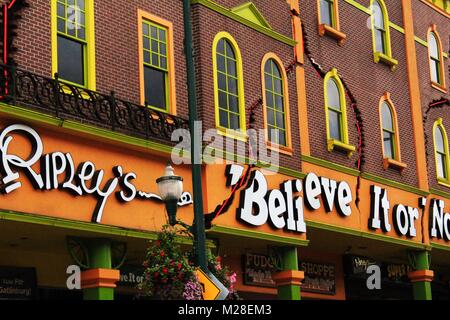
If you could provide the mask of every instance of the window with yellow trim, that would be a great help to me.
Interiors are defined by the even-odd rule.
[[[140,95],[141,104],[146,105],[151,108],[176,115],[176,97],[175,74],[175,67],[173,31],[173,23],[160,17],[138,9],[138,37],[139,59]]]
[[[437,177],[440,182],[449,184],[450,179],[449,173],[450,161],[450,156],[449,151],[448,138],[444,127],[442,121],[442,119],[438,119],[435,123],[433,128],[435,151],[435,156]]]
[[[142,20],[142,32],[144,81],[145,103],[149,106],[153,108],[168,112],[170,103],[169,100],[169,70],[168,47],[168,30],[164,27],[147,20]]]
[[[372,31],[373,43],[374,59],[376,63],[380,62],[380,61],[388,65],[393,69],[395,68],[398,63],[398,61],[392,58],[392,54],[390,34],[390,23],[388,15],[387,8],[383,0],[371,0],[371,15]]]
[[[216,37],[213,44],[213,60],[215,96],[216,124],[220,132],[233,133],[245,133],[245,107],[243,87],[242,61],[239,49],[234,39],[227,32],[221,32]]]
[[[431,78],[432,83],[436,84],[441,87],[445,87],[444,67],[443,62],[442,45],[438,34],[434,25],[429,31],[428,40],[429,58]]]
[[[287,81],[285,71],[282,67],[281,60],[273,54],[269,53],[262,59],[262,71],[263,95],[264,115],[265,125],[267,132],[267,140],[270,144],[279,146],[285,149],[290,147],[291,141],[290,142],[289,108]]]
[[[327,123],[326,123],[328,146],[328,150],[330,151],[334,149],[340,149],[348,152],[349,156],[355,151],[355,147],[350,145],[349,146],[349,141],[347,121],[346,108],[345,89],[338,75],[337,71],[334,67],[325,77],[324,82],[324,91],[326,118]]]
[[[53,74],[57,73],[60,79],[69,83],[95,90],[95,60],[94,37],[93,12],[93,0],[52,0],[52,58]]]

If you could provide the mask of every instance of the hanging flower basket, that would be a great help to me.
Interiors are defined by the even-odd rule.
[[[176,242],[182,232],[186,232],[173,227],[166,225],[158,235],[158,240],[151,242],[147,251],[144,263],[144,280],[139,286],[144,295],[150,296],[155,299],[166,300],[202,300],[202,289],[196,275],[196,268],[194,265],[192,252],[184,252]],[[228,288],[230,293],[227,299],[237,299],[238,297],[234,287],[236,280],[236,273],[231,272],[228,268],[223,266],[221,259],[208,252],[208,268],[224,286]]]

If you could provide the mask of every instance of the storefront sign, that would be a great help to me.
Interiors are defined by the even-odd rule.
[[[139,284],[143,282],[144,278],[144,268],[140,266],[122,266],[120,269],[120,277],[118,283],[117,281],[117,286],[132,287],[136,288]]]
[[[378,261],[369,258],[357,256],[345,256],[344,258],[345,264],[347,267],[346,269],[348,270],[350,274],[366,274],[367,268],[372,265],[378,265]]]
[[[408,275],[409,272],[413,271],[412,267],[408,265],[402,264],[385,264],[383,270],[384,268],[385,275],[389,280],[394,281],[398,281],[409,282]]]
[[[372,230],[380,229],[384,232],[388,232],[391,231],[392,227],[389,221],[390,210],[391,206],[389,199],[387,190],[377,186],[371,186],[371,217],[369,223],[369,228],[374,229]],[[396,204],[392,210],[392,217],[395,231],[398,235],[413,238],[417,236],[416,223],[419,217],[419,212],[418,208],[402,205],[404,204]]]
[[[16,124],[7,127],[0,133],[0,173],[2,177],[2,193],[8,194],[20,188],[23,184],[19,181],[20,175],[19,170],[25,173],[30,182],[36,190],[48,191],[57,189],[68,192],[77,197],[93,195],[97,200],[91,222],[101,223],[104,209],[107,202],[113,195],[120,203],[127,203],[137,199],[162,201],[158,195],[137,190],[133,182],[138,176],[132,172],[126,173],[120,165],[112,167],[113,178],[105,179],[105,170],[97,170],[95,164],[90,161],[81,162],[75,169],[75,164],[70,153],[56,152],[48,154],[43,154],[44,146],[39,134],[32,128],[26,125]],[[32,147],[28,158],[23,158],[9,151],[9,145],[17,134],[26,137]],[[179,207],[193,202],[190,193],[184,193],[179,203]],[[39,163],[40,172],[35,169]]]
[[[430,214],[431,218],[430,229],[431,227],[430,234],[431,238],[442,239],[446,241],[450,241],[450,212],[444,213],[444,205],[445,205],[443,200],[432,199],[430,206]]]
[[[36,298],[37,289],[36,270],[32,268],[0,267],[0,300],[32,300]]]
[[[320,178],[313,173],[308,174],[304,181],[297,179],[287,181],[281,184],[279,189],[269,190],[266,178],[261,171],[255,170],[251,174],[247,188],[241,191],[241,195],[240,204],[237,210],[238,219],[253,226],[260,226],[268,223],[276,229],[285,229],[296,232],[302,233],[306,233],[306,225],[304,219],[303,197],[294,195],[304,190],[304,203],[311,210],[319,210],[321,207],[321,197],[326,212],[331,212],[335,206],[337,211],[342,216],[347,217],[351,215],[351,209],[352,195],[350,187],[347,182],[340,182],[322,177]],[[228,176],[226,181],[234,181],[235,184],[238,183],[240,177],[235,175],[242,174],[242,167],[233,164],[227,171]]]
[[[323,294],[330,295],[335,295],[336,291],[336,283],[335,266],[330,264],[319,263],[309,262],[300,262],[300,270],[303,270],[305,274],[305,277],[301,287],[301,291],[307,292]]]
[[[244,280],[244,284],[249,285],[256,286],[271,287],[275,287],[275,283],[272,279],[272,273],[281,270],[281,258],[278,256],[272,256],[268,255],[247,253],[247,254],[243,256],[245,269]]]

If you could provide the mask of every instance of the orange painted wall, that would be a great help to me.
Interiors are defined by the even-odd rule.
[[[119,145],[114,146],[85,138],[81,139],[59,129],[55,132],[48,129],[31,125],[40,135],[44,145],[44,154],[58,151],[71,153],[76,168],[80,162],[91,160],[95,165],[97,170],[105,169],[105,176],[102,187],[108,178],[113,177],[112,168],[117,165],[121,165],[125,172],[134,172],[138,175],[134,182],[138,190],[157,194],[157,186],[155,180],[162,175],[168,158],[158,157],[150,154],[123,148]],[[21,172],[22,187],[7,195],[0,195],[0,209],[81,221],[90,222],[97,202],[96,198],[92,195],[74,196],[65,191],[56,190],[46,191],[34,190],[27,177]],[[166,219],[165,208],[162,203],[152,201],[136,199],[131,202],[124,204],[117,201],[113,193],[107,201],[103,215],[102,224],[141,230],[160,230]],[[19,135],[15,135],[10,145],[11,152],[27,157],[30,152],[30,146],[26,139]],[[175,173],[184,177],[184,190],[192,193],[191,182],[191,172],[189,166],[176,166]],[[180,218],[189,223],[192,221],[192,205],[178,209],[178,213]],[[13,123],[0,120],[0,128]],[[34,169],[39,172],[39,164]],[[61,177],[61,183],[65,177]]]

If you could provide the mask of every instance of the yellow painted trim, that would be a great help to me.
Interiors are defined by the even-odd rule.
[[[145,103],[145,92],[144,73],[143,50],[143,43],[142,24],[144,20],[150,21],[167,29],[168,33],[168,50],[169,64],[168,68],[169,76],[169,96],[168,109],[170,114],[177,115],[176,98],[176,89],[175,68],[176,70],[174,55],[174,46],[173,23],[169,21],[147,12],[140,9],[137,10],[138,22],[138,45],[139,67],[140,100],[143,106]]]
[[[434,148],[435,164],[436,176],[439,184],[443,185],[447,187],[450,187],[450,154],[447,133],[443,124],[443,120],[444,119],[440,118],[435,121],[435,122],[433,126],[433,138]],[[446,155],[446,170],[445,174],[447,177],[447,179],[440,177],[439,178],[438,169],[437,153],[436,142],[436,136],[435,132],[438,127],[441,131],[442,135],[443,135],[444,151]]]
[[[227,32],[219,32],[215,37],[213,41],[212,48],[213,69],[214,89],[215,113],[215,123],[219,133],[228,137],[239,139],[244,139],[246,136],[246,123],[245,100],[244,88],[243,73],[243,65],[241,53],[238,45],[234,38]],[[218,43],[221,39],[225,39],[229,41],[233,47],[237,62],[238,93],[239,99],[240,126],[240,130],[232,130],[220,126],[219,109],[218,79],[217,74],[217,61],[216,56]]]
[[[403,9],[403,18],[405,34],[406,63],[409,88],[409,93],[411,113],[415,147],[416,169],[419,189],[426,191],[429,191],[428,174],[428,170],[426,156],[425,133],[424,134],[423,119],[421,97],[421,93],[419,85],[419,79],[417,58],[414,29],[414,18],[411,0],[401,0]]]
[[[392,120],[395,132],[394,133],[394,149],[395,147],[394,153],[394,157],[390,160],[394,160],[401,163],[401,156],[400,139],[399,134],[398,119],[395,107],[391,99],[391,96],[389,92],[385,92],[381,98],[379,102],[379,116],[380,130],[382,142],[382,153],[384,158],[387,159],[385,156],[384,142],[383,141],[384,137],[383,133],[382,108],[383,103],[386,102],[391,112],[393,118]]]
[[[435,10],[439,13],[443,15],[448,18],[450,18],[450,4],[447,9],[448,12],[444,11],[444,10],[428,0],[421,0],[421,2],[429,6]]]
[[[85,60],[86,66],[84,66],[86,74],[85,76],[86,82],[84,87],[95,92],[96,88],[96,64],[95,41],[95,30],[94,7],[94,0],[85,0],[86,12],[85,10],[86,18],[86,56]],[[51,41],[52,63],[52,78],[58,71],[58,59],[57,36],[57,2],[53,0],[51,2]],[[62,78],[61,82],[65,82]]]
[[[331,151],[337,147],[346,151],[348,151],[350,157],[352,153],[357,149],[349,144],[349,140],[347,118],[347,105],[345,95],[345,90],[342,81],[341,81],[336,68],[332,68],[330,72],[328,72],[324,78],[324,95],[325,107],[324,105],[326,120],[326,131],[328,151],[332,152]],[[328,109],[328,99],[327,84],[329,80],[334,80],[338,88],[341,107],[342,113],[341,133],[342,137],[342,141],[337,141],[331,137],[330,132],[329,120]]]
[[[371,22],[372,38],[374,57],[374,63],[382,62],[387,63],[393,70],[398,63],[392,56],[391,40],[390,35],[390,28],[391,26],[388,14],[387,8],[383,0],[371,0],[370,5],[372,9],[374,1],[377,1],[380,5],[382,12],[384,21],[385,31],[385,39],[386,53],[380,52],[377,51],[376,46],[374,20],[374,16],[372,11],[371,14]]]
[[[448,92],[447,91],[446,86],[446,78],[445,65],[443,57],[442,43],[438,32],[437,31],[437,26],[434,24],[429,27],[427,34],[427,43],[430,43],[430,37],[431,33],[433,33],[437,41],[440,64],[440,70],[439,70],[441,81],[443,83],[437,83],[432,80],[431,81],[431,86],[436,89],[444,93]],[[430,47],[428,44],[428,56],[430,75],[430,79],[432,79],[432,73],[431,60]]]
[[[281,59],[273,52],[268,52],[270,53],[265,54],[262,60],[261,65],[261,80],[262,86],[263,108],[263,114],[265,134],[265,140],[270,149],[279,152],[288,154],[292,154],[291,126],[289,98],[288,80],[286,72]],[[267,118],[266,104],[267,104],[265,91],[266,87],[265,78],[265,64],[272,58],[276,63],[282,75],[283,85],[283,92],[285,119],[284,118],[286,129],[286,140],[287,144],[286,146],[273,143],[268,139]]]

